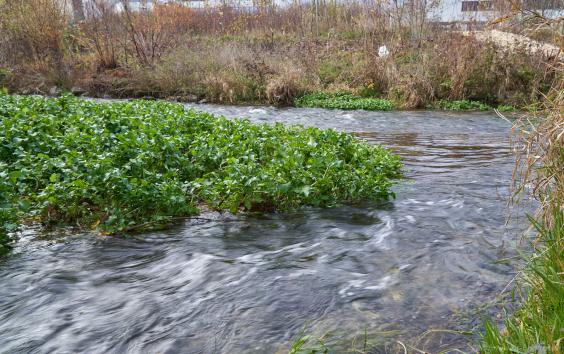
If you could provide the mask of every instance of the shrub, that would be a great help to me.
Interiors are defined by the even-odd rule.
[[[3,37],[9,38],[8,48],[2,48],[11,52],[9,57],[14,61],[23,60],[30,62],[44,61],[56,63],[60,62],[65,54],[66,48],[67,23],[69,18],[58,0],[21,0],[19,1],[8,1],[0,2],[0,28]]]
[[[133,46],[133,53],[140,64],[147,66],[153,65],[161,56],[180,42],[182,36],[189,32],[190,28],[191,10],[179,4],[157,4],[153,10],[149,11],[139,11],[135,12],[130,10],[129,6],[125,6],[122,20],[125,26],[125,30]]]

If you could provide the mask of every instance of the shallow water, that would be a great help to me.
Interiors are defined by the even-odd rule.
[[[388,113],[216,106],[207,105],[196,108],[232,117],[244,116],[256,122],[279,122],[345,130],[374,143],[380,143],[403,155],[407,179],[394,188],[398,198],[389,202],[266,215],[234,216],[209,215],[211,221],[201,220],[188,221],[165,231],[125,238],[102,238],[86,234],[45,240],[33,229],[26,231],[12,256],[0,261],[0,353],[54,352],[241,353],[282,353],[304,328],[316,335],[329,334],[333,341],[350,341],[353,335],[368,333],[370,341],[391,341],[389,331],[400,330],[393,338],[407,338],[431,328],[452,329],[471,329],[480,319],[468,320],[476,310],[494,299],[514,275],[514,266],[498,260],[513,256],[527,224],[523,210],[509,210],[507,204],[513,161],[508,141],[509,124],[489,113],[392,112]],[[458,347],[468,349],[465,338],[446,334],[416,343],[434,352],[441,349]],[[374,352],[387,350],[381,345]]]

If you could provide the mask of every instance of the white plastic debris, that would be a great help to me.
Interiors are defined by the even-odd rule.
[[[378,50],[378,56],[383,58],[388,56],[390,53],[387,47],[384,45],[385,46],[380,46]]]

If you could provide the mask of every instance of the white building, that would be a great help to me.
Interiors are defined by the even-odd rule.
[[[434,21],[443,23],[462,22],[483,22],[488,21],[493,18],[495,14],[491,5],[491,1],[474,1],[452,0],[442,0],[438,3],[437,7],[430,10],[429,17]]]
[[[435,21],[443,23],[487,22],[496,19],[503,15],[504,5],[507,6],[507,1],[499,0],[440,0],[435,8],[431,9],[429,14],[429,18]],[[526,9],[538,11],[545,16],[552,18],[556,18],[564,15],[564,0],[521,0],[521,6]]]

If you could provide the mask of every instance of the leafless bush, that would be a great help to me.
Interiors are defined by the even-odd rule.
[[[93,50],[96,55],[97,67],[98,70],[114,69],[118,67],[118,52],[126,47],[126,41],[125,32],[121,23],[121,17],[113,11],[111,4],[106,1],[91,1],[87,6],[88,13],[90,14],[88,21],[85,21],[80,25],[85,35],[84,39],[87,46]]]
[[[7,0],[0,3],[0,27],[4,41],[9,42],[8,46],[1,49],[9,62],[16,63],[21,60],[37,62],[42,61],[51,61],[56,63],[62,61],[66,48],[65,40],[66,24],[69,19],[64,7],[61,7],[59,1],[55,0]]]
[[[132,12],[127,1],[122,1],[124,10],[122,19],[125,23],[128,37],[134,49],[134,53],[139,63],[143,65],[151,65],[176,44],[181,40],[182,36],[188,32],[189,28],[190,10],[180,5],[171,4],[169,5],[160,5],[156,4],[151,10],[147,10]]]

